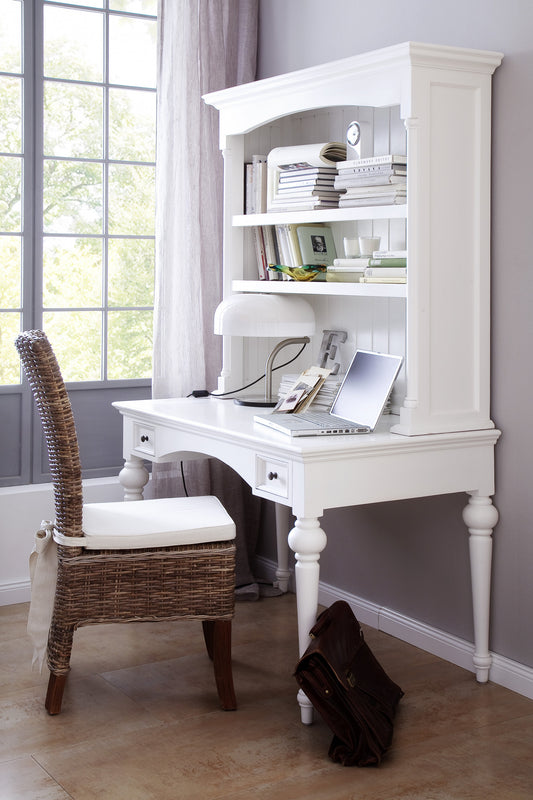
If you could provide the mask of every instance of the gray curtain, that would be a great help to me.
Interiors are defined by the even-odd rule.
[[[222,296],[222,217],[223,165],[218,143],[218,111],[202,103],[201,94],[254,80],[256,67],[258,0],[159,0],[159,31],[156,206],[156,286],[154,340],[153,397],[182,397],[197,389],[215,389],[221,366],[221,340],[212,333],[214,311]],[[253,584],[249,557],[254,551],[259,528],[260,502],[234,472],[216,460],[184,463],[188,494],[217,494],[237,524],[237,586]],[[156,497],[184,494],[179,465],[156,465],[153,478]]]

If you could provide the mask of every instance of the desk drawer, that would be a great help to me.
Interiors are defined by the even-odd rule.
[[[134,442],[133,446],[136,451],[140,451],[149,455],[155,455],[155,428],[142,424],[135,424],[134,426]]]
[[[289,463],[272,458],[259,455],[256,455],[255,488],[265,493],[278,497],[289,498],[289,483],[290,467]]]

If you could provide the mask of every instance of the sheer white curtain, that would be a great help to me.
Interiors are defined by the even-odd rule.
[[[221,364],[221,341],[213,332],[213,314],[222,294],[222,196],[223,166],[218,144],[218,113],[203,103],[201,94],[254,80],[256,65],[258,0],[159,0],[159,45],[156,206],[156,287],[154,341],[153,397],[181,397],[196,389],[214,389]],[[259,524],[260,502],[230,469],[216,460],[184,464],[187,488],[190,494],[217,494],[237,523],[237,585],[253,583],[248,556],[254,549]],[[159,495],[183,494],[179,465],[170,465],[154,469],[155,493]]]

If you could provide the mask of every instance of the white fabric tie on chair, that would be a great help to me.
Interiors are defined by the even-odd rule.
[[[27,631],[33,643],[33,648],[32,668],[42,671],[47,646],[48,634],[51,622],[55,595],[57,571],[57,548],[54,538],[54,523],[44,520],[35,535],[34,546],[29,558],[29,563],[31,587],[31,599],[27,625]]]

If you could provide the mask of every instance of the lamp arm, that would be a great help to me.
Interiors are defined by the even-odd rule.
[[[309,337],[300,337],[296,338],[290,338],[283,340],[277,344],[268,357],[265,368],[265,401],[272,402],[272,372],[274,359],[280,350],[289,345],[294,344],[306,344],[310,342]]]

